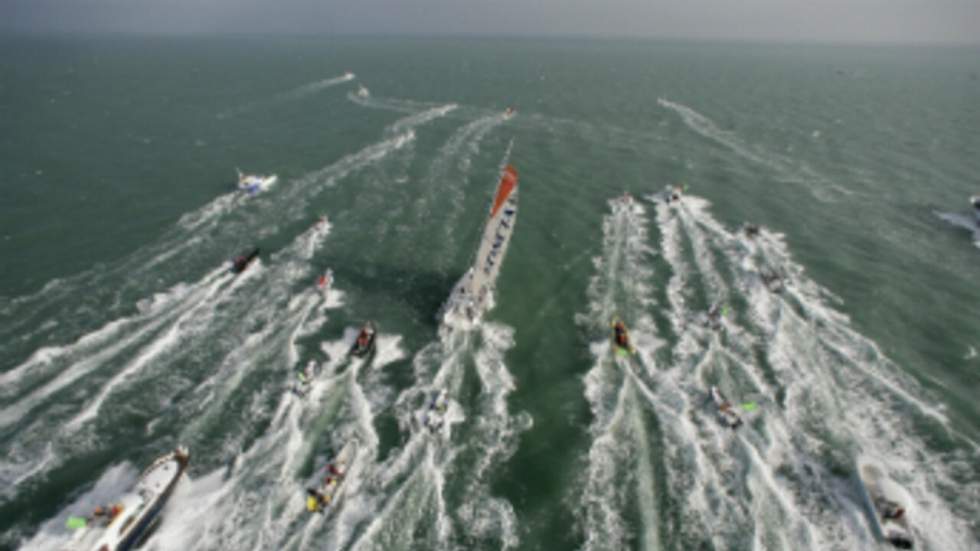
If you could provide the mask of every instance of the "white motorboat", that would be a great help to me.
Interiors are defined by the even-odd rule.
[[[277,175],[267,175],[245,174],[236,168],[238,176],[238,189],[251,195],[255,195],[268,190],[277,182]]]
[[[69,521],[75,521],[77,531],[65,551],[123,551],[135,548],[159,521],[164,507],[186,469],[189,459],[189,451],[182,446],[177,449],[155,460],[139,477],[134,488],[107,507],[99,507],[88,517],[74,517]]]

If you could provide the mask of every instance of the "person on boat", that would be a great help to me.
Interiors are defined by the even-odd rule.
[[[357,345],[359,349],[363,349],[367,347],[369,343],[369,332],[367,328],[363,328],[360,332],[357,339]]]
[[[614,329],[615,341],[617,345],[623,348],[628,348],[629,344],[625,325],[621,320],[617,320],[614,325]]]
[[[312,490],[307,497],[306,504],[308,512],[319,512],[321,508],[319,500]]]
[[[92,513],[91,518],[92,521],[98,520],[102,521],[107,524],[108,524],[110,520],[107,508],[100,505],[96,506]]]
[[[307,510],[310,512],[321,512],[330,502],[330,496],[324,494],[318,490],[313,488],[308,488],[307,491],[308,494],[307,499]]]

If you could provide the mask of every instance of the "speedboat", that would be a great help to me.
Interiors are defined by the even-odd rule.
[[[277,175],[267,175],[243,174],[240,170],[236,169],[238,176],[238,189],[247,193],[253,195],[266,191],[276,183],[277,179]]]
[[[374,349],[376,337],[376,330],[373,322],[368,321],[361,329],[355,341],[350,349],[349,354],[356,357],[364,357]]]
[[[357,440],[349,440],[334,459],[321,470],[311,486],[307,488],[307,495],[306,500],[307,510],[312,513],[323,513],[340,499],[345,483],[348,472],[354,461],[357,448]]]
[[[183,447],[177,447],[174,451],[156,459],[139,477],[134,488],[108,507],[98,507],[89,518],[73,517],[68,521],[79,527],[66,549],[72,551],[123,551],[135,548],[161,518],[161,512],[185,470],[189,460],[189,451]]]
[[[711,400],[717,408],[719,418],[722,423],[729,428],[736,429],[742,424],[742,420],[733,406],[716,386],[710,386],[710,392]]]
[[[235,274],[239,274],[245,271],[248,267],[258,256],[260,251],[259,248],[255,248],[248,253],[239,256],[234,259],[230,271]]]
[[[746,223],[743,227],[743,231],[747,237],[752,238],[756,237],[760,234],[760,230],[759,226],[751,223]]]
[[[359,89],[356,93],[357,96],[361,98],[366,99],[370,97],[370,93],[368,89],[364,86],[363,85],[359,85]]]
[[[914,545],[913,535],[909,522],[907,496],[899,486],[887,477],[879,467],[869,462],[861,462],[858,466],[859,476],[862,482],[868,504],[873,512],[874,527],[880,537],[892,545],[900,549],[912,549]]]
[[[504,117],[506,121],[513,117],[516,112],[512,107],[507,107],[504,113]]]
[[[627,357],[635,352],[630,339],[628,330],[625,324],[618,317],[613,319],[611,326],[613,330],[612,343],[616,352],[617,356],[623,357]]]

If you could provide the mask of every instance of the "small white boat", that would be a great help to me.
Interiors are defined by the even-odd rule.
[[[122,496],[111,506],[98,508],[91,516],[83,518],[74,517],[80,526],[65,551],[123,551],[135,548],[160,519],[160,514],[186,468],[189,460],[189,453],[185,447],[179,447],[174,451],[156,459],[139,477],[133,490]]]
[[[267,175],[243,174],[240,170],[236,169],[238,176],[238,189],[247,193],[253,195],[266,191],[274,185],[277,181],[277,175]]]
[[[885,476],[884,472],[876,465],[866,462],[861,462],[858,467],[859,475],[865,491],[865,496],[873,514],[874,520],[873,526],[881,538],[899,549],[912,549],[914,545],[914,540],[908,517],[908,504],[907,494],[895,483]]]
[[[364,86],[363,85],[359,85],[359,89],[356,93],[358,97],[363,98],[365,99],[370,97],[370,93],[368,89]]]
[[[511,107],[507,107],[504,113],[504,119],[507,120],[511,119],[516,113],[516,111]]]

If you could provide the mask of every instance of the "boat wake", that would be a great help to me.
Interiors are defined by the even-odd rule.
[[[272,108],[287,103],[300,100],[341,84],[353,81],[357,77],[352,73],[348,72],[341,75],[327,78],[301,85],[293,89],[279,93],[268,99],[251,102],[232,109],[220,112],[217,116],[218,119],[226,119],[247,114],[256,110]]]
[[[571,501],[584,504],[578,518],[587,549],[658,548],[666,542],[682,547],[847,549],[868,548],[877,544],[855,471],[858,457],[871,454],[908,490],[916,511],[910,514],[920,546],[927,549],[969,549],[972,537],[968,519],[976,515],[976,504],[965,503],[963,488],[975,486],[959,467],[965,457],[934,450],[926,468],[921,455],[935,433],[963,439],[917,385],[831,306],[839,300],[806,277],[803,268],[793,261],[781,237],[767,230],[729,232],[708,213],[709,203],[687,195],[676,203],[655,205],[662,256],[654,256],[648,247],[644,209],[622,198],[612,202],[612,213],[605,218],[603,247],[589,291],[589,312],[578,315],[578,323],[601,338],[589,346],[596,361],[585,377],[586,397],[592,410],[591,447],[583,460],[588,476]],[[734,430],[721,421],[707,391],[714,385],[745,408],[743,426]],[[607,319],[616,314],[629,323],[637,354],[624,358],[613,355]],[[671,275],[664,288],[665,305],[659,307],[650,289],[661,269]],[[703,312],[719,301],[728,305],[717,324],[708,323]],[[656,327],[669,328],[662,341]]]

